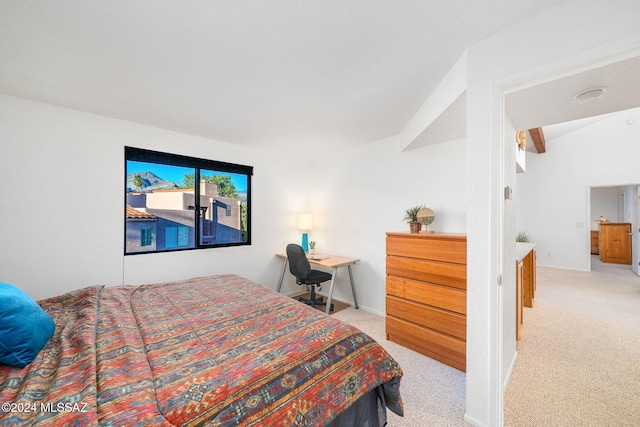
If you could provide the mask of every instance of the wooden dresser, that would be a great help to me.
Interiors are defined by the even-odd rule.
[[[388,339],[462,371],[466,371],[466,235],[460,234],[426,233],[390,233],[386,237],[387,256],[386,261],[386,331]]]
[[[600,259],[605,263],[628,264],[629,266],[632,262],[631,241],[631,223],[626,223],[603,222],[599,226],[599,251]]]

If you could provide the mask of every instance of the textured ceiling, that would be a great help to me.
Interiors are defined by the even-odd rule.
[[[0,92],[213,139],[272,150],[292,150],[344,149],[399,133],[467,47],[518,22],[555,6],[560,0],[512,1],[371,0],[311,1],[288,0],[202,1],[139,1],[119,0],[101,1],[67,0],[45,1],[3,0],[0,4]]]
[[[505,101],[507,115],[516,129],[527,129],[539,127],[549,128],[553,125],[569,122],[575,122],[573,127],[585,124],[581,119],[600,116],[605,114],[623,111],[640,107],[640,57],[636,56],[612,63],[601,65],[542,83],[533,85],[507,95]],[[600,98],[578,103],[576,96],[580,93],[597,88],[605,90]],[[571,124],[562,126],[554,126],[553,129],[563,129],[570,132]]]

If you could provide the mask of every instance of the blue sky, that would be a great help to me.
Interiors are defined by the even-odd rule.
[[[127,161],[127,174],[146,172],[152,172],[157,176],[165,180],[175,182],[182,186],[184,183],[183,179],[185,174],[194,173],[194,169],[190,168],[159,164],[133,161]],[[247,183],[246,176],[244,175],[225,172],[215,173],[216,172],[202,170],[201,174],[208,176],[213,175],[224,175],[231,176],[232,181],[235,186],[237,191],[244,192],[247,190]]]

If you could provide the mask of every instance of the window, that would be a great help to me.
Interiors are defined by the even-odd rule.
[[[216,161],[125,147],[125,254],[157,252],[225,246],[251,245],[250,212],[252,167]]]
[[[173,227],[169,226],[165,228],[165,248],[189,247],[190,236],[189,227],[181,226]]]
[[[151,246],[152,244],[152,228],[143,228],[142,230],[141,228],[140,242],[141,240],[140,245],[143,246]]]

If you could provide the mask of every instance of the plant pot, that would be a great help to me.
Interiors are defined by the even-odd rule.
[[[419,222],[410,222],[409,224],[411,233],[418,233],[420,232],[422,228],[422,224]]]

